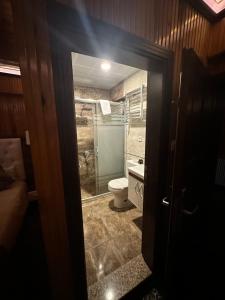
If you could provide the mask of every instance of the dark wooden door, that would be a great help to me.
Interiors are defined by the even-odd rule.
[[[217,138],[216,115],[216,105],[212,90],[211,81],[206,69],[201,61],[192,49],[184,49],[182,57],[182,78],[180,90],[178,128],[174,188],[175,192],[174,213],[174,230],[173,267],[173,289],[172,291],[174,299],[201,299],[205,290],[205,286],[210,262],[209,247],[207,219],[210,217],[210,202],[213,183],[216,160],[216,144]],[[200,282],[204,282],[203,286]]]

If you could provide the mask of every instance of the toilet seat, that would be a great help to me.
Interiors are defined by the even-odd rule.
[[[108,187],[115,190],[123,190],[127,188],[128,188],[128,179],[125,177],[121,178],[120,178],[112,180],[108,183]]]

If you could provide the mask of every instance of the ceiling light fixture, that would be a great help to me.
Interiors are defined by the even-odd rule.
[[[221,12],[225,9],[225,1],[223,0],[203,0],[215,14],[219,14]]]
[[[108,61],[102,61],[101,65],[101,69],[106,72],[110,70],[111,68],[111,63]]]
[[[15,75],[21,75],[20,69],[19,66],[11,65],[4,64],[0,63],[0,73],[3,73]]]

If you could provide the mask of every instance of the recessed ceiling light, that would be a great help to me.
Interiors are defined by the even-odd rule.
[[[108,61],[103,61],[101,64],[101,68],[102,70],[107,72],[108,71],[111,69],[111,63]]]

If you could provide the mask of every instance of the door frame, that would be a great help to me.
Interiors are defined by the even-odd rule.
[[[79,291],[86,288],[83,224],[82,219],[82,209],[80,189],[79,168],[77,158],[77,143],[74,106],[73,77],[71,51],[99,57],[99,48],[102,53],[110,53],[116,62],[130,65],[134,67],[150,69],[151,87],[148,97],[155,100],[150,100],[152,105],[147,109],[146,132],[146,155],[144,200],[150,193],[154,196],[155,202],[144,201],[142,250],[145,254],[145,259],[153,272],[153,277],[163,279],[165,275],[168,250],[171,202],[170,176],[171,172],[170,159],[171,158],[169,137],[170,113],[170,107],[172,100],[172,76],[173,54],[170,50],[163,48],[143,39],[139,38],[116,27],[83,14],[56,2],[50,1],[47,5],[47,16],[49,32],[52,64],[52,73],[54,88],[59,135],[62,172],[63,176],[64,191],[68,233],[70,248],[72,269],[77,292],[84,296],[85,291]],[[170,206],[162,206],[161,201],[166,196]],[[155,245],[150,245],[147,241],[151,239],[155,241]],[[150,262],[154,255],[154,265]],[[120,54],[114,52],[116,48]]]

